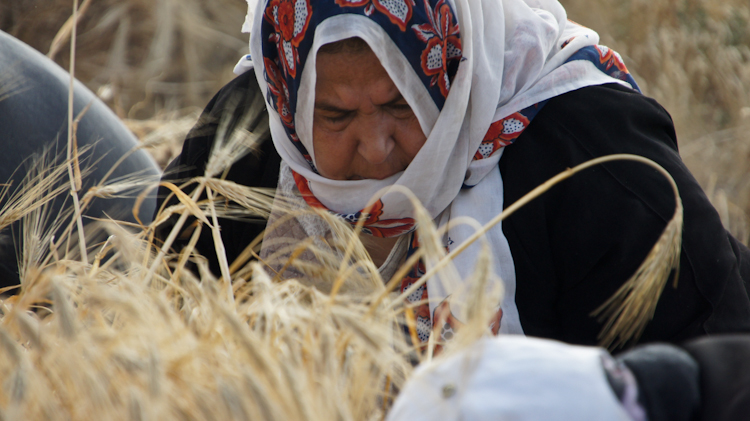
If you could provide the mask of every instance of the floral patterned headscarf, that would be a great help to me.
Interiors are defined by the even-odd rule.
[[[468,216],[483,224],[503,210],[502,180],[498,167],[503,148],[517,139],[547,99],[586,86],[615,82],[636,88],[617,54],[597,45],[598,34],[567,20],[564,8],[555,0],[260,0],[254,12],[250,44],[256,77],[266,94],[273,140],[279,155],[292,171],[296,185],[310,206],[325,208],[355,222],[370,199],[385,188],[365,224],[365,232],[382,238],[401,235],[414,230],[413,210],[408,199],[392,186],[405,186],[414,193],[438,224],[446,224],[453,218]],[[316,73],[316,55],[320,46],[356,36],[366,41],[416,115],[427,140],[407,169],[383,180],[330,180],[317,173],[312,142],[312,126]],[[496,281],[504,284],[503,314],[500,332],[523,333],[515,303],[515,270],[507,242],[499,224],[486,234],[494,255]],[[448,296],[452,296],[449,312],[461,318],[460,286],[434,278],[412,296],[416,300],[430,296],[430,304],[419,313],[419,324],[432,326],[436,319],[435,312]],[[470,275],[479,246],[472,246],[453,261],[461,278]],[[474,232],[468,225],[449,228],[443,245],[450,250]],[[402,285],[403,291],[422,274],[418,266]]]

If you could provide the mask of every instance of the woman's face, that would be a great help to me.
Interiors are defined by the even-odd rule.
[[[372,51],[366,49],[356,52],[345,51],[333,53],[318,53],[316,66],[317,78],[315,92],[315,105],[313,119],[313,145],[317,168],[321,175],[330,179],[345,180],[370,179],[383,179],[406,169],[426,140],[414,113]]]

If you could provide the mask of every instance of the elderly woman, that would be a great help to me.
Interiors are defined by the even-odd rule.
[[[237,96],[241,98],[238,116],[257,94],[265,97],[272,138],[233,166],[227,178],[250,186],[275,187],[280,194],[300,194],[308,206],[327,209],[354,223],[375,193],[381,193],[365,224],[367,251],[385,274],[420,247],[411,204],[396,186],[411,189],[440,227],[465,216],[484,224],[524,194],[562,170],[593,158],[613,153],[629,153],[650,157],[668,170],[676,181],[686,210],[678,287],[667,287],[641,340],[679,341],[708,333],[750,331],[750,306],[746,286],[750,279],[750,251],[728,234],[707,199],[679,158],[675,133],[668,113],[653,100],[643,96],[618,55],[598,43],[597,33],[567,20],[564,8],[555,0],[271,0],[258,3],[252,25],[251,53],[237,65],[239,77],[225,87],[208,106],[199,126],[189,135],[181,156],[172,163],[172,179],[202,174],[218,121]],[[494,271],[505,287],[499,331],[551,338],[579,344],[594,344],[603,325],[590,315],[635,272],[671,217],[675,204],[668,182],[655,171],[636,163],[617,162],[597,167],[564,182],[486,233],[494,257]],[[419,339],[425,341],[433,331],[437,310],[453,292],[432,278],[408,299],[430,301],[417,310]],[[263,228],[265,224],[222,221],[222,235],[230,263]],[[453,224],[442,240],[449,251],[474,232],[469,226]],[[469,278],[478,249],[470,248],[454,261],[461,278]],[[218,272],[210,234],[197,244]],[[424,266],[417,264],[400,285],[403,292],[423,274]],[[313,227],[302,226],[304,234],[314,232]]]

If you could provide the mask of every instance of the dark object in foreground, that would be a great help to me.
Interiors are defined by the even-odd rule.
[[[750,335],[719,335],[693,340],[679,346],[657,344],[638,347],[616,357],[626,364],[635,375],[639,389],[638,399],[647,411],[649,421],[685,420],[738,421],[750,419]]]
[[[43,55],[10,35],[0,31],[0,143],[2,150],[0,157],[0,183],[11,183],[10,193],[18,186],[28,170],[29,158],[47,148],[56,159],[55,165],[64,162],[67,143],[68,100],[70,77],[68,73]],[[137,140],[112,111],[81,83],[76,82],[74,89],[74,117],[78,115],[88,106],[77,127],[78,148],[92,147],[80,157],[81,166],[93,165],[91,174],[83,180],[82,193],[99,182],[121,157],[137,146]],[[20,250],[20,225],[16,223],[0,232],[0,287],[19,284],[16,250]],[[110,217],[135,223],[132,213],[135,198],[120,199],[94,199],[85,213],[84,224],[91,218]],[[161,173],[152,158],[141,149],[133,153],[114,169],[108,180],[134,175],[147,176],[156,180]],[[145,200],[138,212],[144,225],[152,220],[155,198]],[[73,206],[70,196],[64,193],[53,201],[51,215],[57,216],[64,207]]]

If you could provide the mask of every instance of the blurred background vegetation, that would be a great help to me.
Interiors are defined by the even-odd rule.
[[[562,0],[570,18],[599,32],[602,43],[618,51],[646,94],[658,100],[671,113],[676,125],[682,156],[716,207],[728,229],[746,243],[750,238],[750,36],[750,4],[745,0]],[[107,103],[140,139],[162,140],[160,147],[151,151],[163,166],[180,150],[182,139],[212,95],[233,77],[232,68],[241,55],[247,52],[247,35],[239,33],[248,6],[242,0],[82,0],[76,48],[76,76]],[[65,29],[72,12],[72,0],[4,0],[0,6],[0,28],[49,56],[67,70],[69,64],[69,32]]]

